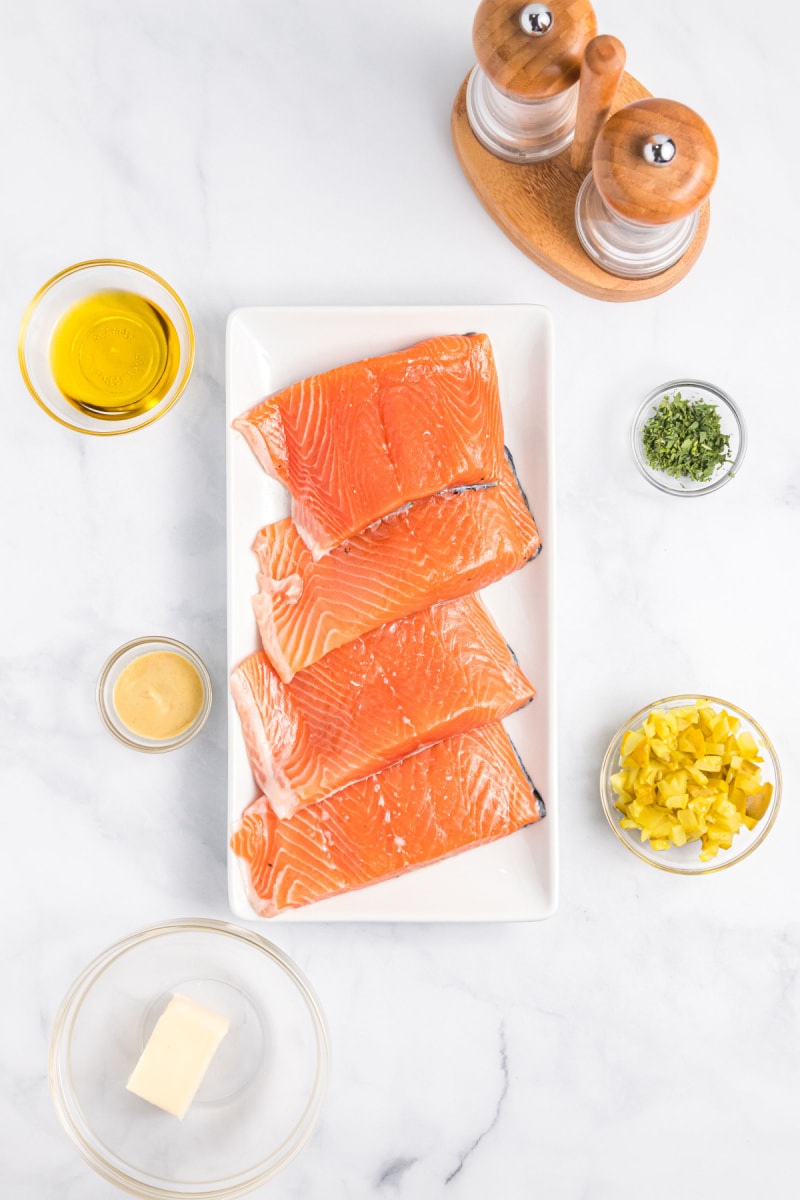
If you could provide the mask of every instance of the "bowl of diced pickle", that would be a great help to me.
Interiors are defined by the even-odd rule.
[[[640,859],[666,871],[681,874],[705,874],[725,869],[746,858],[764,839],[776,820],[780,804],[781,776],[777,755],[766,733],[750,715],[732,703],[710,696],[676,695],[648,704],[623,724],[610,743],[601,768],[601,794],[604,811],[614,833]]]

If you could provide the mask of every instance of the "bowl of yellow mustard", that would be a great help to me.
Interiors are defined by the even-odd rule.
[[[108,658],[100,674],[97,686],[97,701],[100,714],[108,730],[125,745],[144,752],[156,753],[175,749],[186,744],[200,732],[210,714],[212,699],[211,680],[206,666],[191,648],[174,639],[161,636],[150,636],[136,639],[121,646]]]
[[[725,869],[746,858],[762,843],[777,819],[781,796],[781,772],[777,754],[765,731],[745,710],[717,697],[684,694],[653,701],[624,722],[611,741],[601,767],[600,787],[602,806],[612,830],[628,849],[643,861],[668,872],[686,875],[706,874]]]

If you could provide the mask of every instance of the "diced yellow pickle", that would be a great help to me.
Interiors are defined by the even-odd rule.
[[[700,730],[695,726],[691,726],[684,731],[680,736],[678,740],[678,747],[682,752],[692,755],[693,758],[697,758],[704,753],[705,745],[705,740]]]
[[[643,767],[647,764],[649,756],[649,745],[647,739],[644,734],[640,734],[623,752],[622,765],[625,766]]]
[[[668,808],[673,810],[685,808],[688,803],[689,797],[687,793],[680,793],[680,794],[669,796],[666,801],[666,805]]]
[[[634,748],[643,740],[644,736],[642,731],[627,730],[623,735],[620,750],[621,757],[626,757],[630,752]]]
[[[714,755],[705,755],[696,760],[696,765],[699,770],[710,773],[719,772],[722,766],[721,757]]]
[[[752,735],[747,731],[742,731],[737,737],[737,744],[739,752],[745,759],[750,759],[758,754],[758,747]]]
[[[735,786],[747,795],[751,795],[759,790],[761,786],[759,776],[753,777],[746,774],[740,769],[735,776]]]
[[[619,771],[610,778],[623,828],[640,830],[641,841],[649,841],[652,848],[659,850],[700,840],[702,861],[711,860],[720,848],[729,849],[740,828],[752,829],[767,811],[772,795],[772,785],[761,781],[760,757],[754,737],[747,731],[739,733],[740,720],[725,711],[717,712],[706,699],[670,710],[653,710],[638,730],[627,730],[622,739]]]
[[[756,797],[756,803],[758,803],[758,798],[761,788],[756,789],[754,792],[746,792],[737,786],[733,780],[729,792],[729,797],[736,807],[739,812],[743,814],[748,811],[751,796]],[[766,785],[762,784],[761,787],[767,786],[771,797],[771,785]]]
[[[686,771],[682,769],[667,773],[658,784],[657,789],[660,795],[666,795],[675,794],[686,790],[688,779],[688,775]]]
[[[722,752],[722,759],[724,764],[729,764],[734,756],[737,754],[737,747],[735,738],[733,736],[729,736],[725,741]]]
[[[756,778],[761,774],[757,765],[751,761],[743,760],[737,771],[742,775]]]
[[[729,715],[723,711],[715,716],[710,723],[711,736],[713,741],[718,742],[724,742],[730,731]]]
[[[653,736],[662,740],[669,737],[671,732],[668,724],[666,720],[666,712],[662,711],[652,713],[651,722],[653,729]]]
[[[747,816],[756,820],[760,820],[764,815],[770,803],[773,789],[771,783],[767,782],[762,785],[760,790],[751,794],[748,798],[746,804],[746,810]]]
[[[669,745],[665,742],[656,737],[650,739],[650,749],[654,755],[662,761],[669,762],[671,757],[671,750]]]
[[[688,837],[696,837],[700,831],[700,826],[696,816],[689,808],[678,810],[677,815],[681,825]]]

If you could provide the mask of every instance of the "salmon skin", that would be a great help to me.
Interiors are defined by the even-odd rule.
[[[503,465],[503,428],[493,351],[486,334],[436,336],[401,352],[367,359],[312,376],[270,396],[232,423],[245,438],[264,469],[288,487],[295,527],[316,558],[406,504],[451,487],[499,480]]]
[[[260,916],[269,917],[332,895],[360,888],[507,835],[545,816],[544,807],[501,724],[497,723],[444,740],[303,809],[288,820],[278,820],[263,797],[249,805],[231,839],[232,851],[243,860],[251,905]]]
[[[434,606],[385,625],[329,653],[285,684],[262,651],[249,656],[232,671],[231,689],[242,724],[246,748],[256,783],[280,818],[290,817],[298,808],[313,803],[435,741],[503,718],[532,699],[534,691],[480,600],[473,595]]]
[[[523,566],[540,551],[541,543],[537,527],[510,465],[506,466],[498,485],[466,488],[418,501],[399,513],[388,516],[316,562],[289,517],[262,528],[253,545],[259,564],[259,592],[252,601],[264,650],[278,674],[285,682],[329,652],[380,625],[443,600],[453,599],[484,587]]]

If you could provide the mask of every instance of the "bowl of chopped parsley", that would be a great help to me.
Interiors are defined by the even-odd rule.
[[[636,414],[632,430],[632,445],[637,466],[648,481],[662,491],[679,496],[698,496],[713,492],[736,477],[745,455],[747,440],[746,428],[741,413],[729,395],[715,385],[697,380],[681,379],[662,384],[648,395]]]

